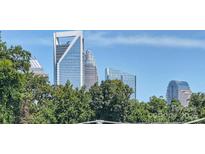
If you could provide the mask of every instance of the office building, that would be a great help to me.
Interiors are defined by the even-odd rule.
[[[84,54],[84,84],[87,90],[98,81],[97,69],[95,60],[91,52],[90,51],[86,51]]]
[[[74,87],[78,87],[78,88],[84,85],[84,80],[83,82],[84,77],[83,68],[83,52],[84,48],[83,35],[81,31],[68,31],[64,32],[58,32],[54,33],[54,83],[57,85],[64,85],[68,80],[71,82]]]
[[[30,60],[30,72],[34,73],[34,75],[41,75],[47,77],[49,76],[43,71],[43,68],[35,57],[32,57]]]
[[[191,97],[192,93],[188,84],[186,81],[180,81],[172,80],[171,82],[170,80],[167,90],[167,102],[170,103],[171,103],[172,100],[175,99],[179,101],[180,101],[183,106],[188,106],[190,97]]]
[[[131,88],[133,89],[133,94],[131,96],[132,99],[136,99],[136,76],[134,75],[128,74],[130,73],[121,72],[121,71],[109,68],[106,68],[105,73],[105,79],[108,80],[120,80],[125,84],[126,84]]]

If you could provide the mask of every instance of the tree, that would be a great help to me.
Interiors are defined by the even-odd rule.
[[[137,101],[139,100],[130,100],[129,103],[129,110],[128,115],[126,121],[130,123],[150,123],[151,114],[148,109],[149,104],[142,102]]]
[[[184,108],[178,100],[174,99],[175,100],[172,100],[170,104],[168,106],[168,116],[169,122],[173,123],[177,123],[181,122],[181,118],[183,110],[183,108]]]
[[[149,107],[148,105],[148,110],[150,111],[151,115],[150,122],[153,123],[151,122],[158,123],[167,123],[168,121],[167,115],[168,107],[166,102],[164,98],[163,100],[163,97],[157,98],[156,96],[152,96],[150,99],[150,101],[148,103]]]
[[[189,108],[192,108],[196,110],[199,117],[200,118],[204,118],[205,116],[205,94],[203,93],[193,93],[190,99]]]
[[[158,98],[156,96],[152,96],[150,99],[150,101],[148,103],[150,107],[150,112],[158,114],[161,113],[165,113],[166,112],[168,108],[167,107],[167,103],[166,102],[162,97]]]
[[[24,86],[24,95],[23,104],[21,110],[21,123],[55,123],[57,122],[55,112],[56,107],[54,103],[53,104],[52,91],[53,89],[50,84],[48,80],[48,78],[41,76],[33,75],[32,73],[28,73],[27,75],[26,73],[26,79],[27,79]]]
[[[67,81],[66,85],[52,86],[46,77],[34,75],[35,74],[29,72],[30,62],[29,62],[31,54],[19,46],[11,47],[7,47],[5,42],[0,41],[0,123],[38,123],[36,124],[44,123],[48,124],[53,123],[79,123],[91,120],[99,119],[112,121],[136,123],[183,123],[205,117],[205,93],[193,93],[190,99],[189,107],[183,107],[178,100],[174,100],[168,105],[163,97],[151,97],[149,102],[141,102],[137,100],[130,100],[130,97],[133,91],[130,87],[119,80],[110,80],[102,81],[100,85],[96,84],[92,86],[90,90],[86,91],[84,87],[79,89],[73,87],[71,83]]]
[[[198,108],[205,107],[205,94],[203,93],[193,93],[191,96],[189,106]]]
[[[183,123],[195,120],[199,118],[196,108],[190,107],[184,107],[182,110],[182,111],[179,117],[179,122],[182,123]]]
[[[93,115],[94,114],[90,106],[91,98],[89,94],[90,93],[86,91],[85,88],[77,89],[73,88],[73,87],[70,82],[67,82],[65,86],[59,85],[61,86],[56,86],[53,91],[53,103],[57,104],[56,105],[56,109],[55,114],[57,119],[57,123],[78,123],[82,122],[89,121]]]
[[[129,100],[132,93],[132,89],[127,86],[129,85],[125,85],[122,81],[118,80],[105,80],[107,81],[102,81],[100,85],[98,86],[97,82],[95,85],[91,87],[90,92],[92,99],[91,106],[94,111],[95,111],[95,115],[94,119],[99,119],[113,121],[124,122],[128,113]]]
[[[17,70],[23,72],[28,72],[30,67],[30,58],[31,56],[30,52],[29,52],[25,50],[20,46],[12,46],[9,48],[8,49],[5,42],[0,42],[0,60],[2,59],[6,59],[12,61],[13,63],[13,67]]]
[[[7,48],[6,43],[1,41],[0,42],[0,122],[3,123],[19,123],[20,121],[20,110],[22,103],[22,93],[23,87],[25,80],[25,75],[22,73],[28,71],[30,65],[29,61],[30,57],[30,53],[24,50],[19,46]]]
[[[23,84],[23,75],[14,69],[14,65],[12,61],[8,60],[1,60],[0,63],[0,122],[3,123],[18,123],[20,118],[20,114],[21,98],[21,93]]]

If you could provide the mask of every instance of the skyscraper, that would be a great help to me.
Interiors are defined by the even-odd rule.
[[[132,99],[136,99],[136,77],[137,76],[126,73],[122,72],[121,71],[109,68],[106,68],[105,73],[105,79],[108,80],[116,80],[114,79],[120,80],[125,84],[126,84],[131,88],[133,89],[133,94],[131,96]]]
[[[43,68],[35,57],[32,57],[30,60],[30,72],[34,73],[34,75],[41,75],[47,77],[48,76],[43,70]]]
[[[60,84],[64,85],[68,80],[72,83],[74,87],[79,87],[83,86],[84,83],[83,78],[84,80],[83,65],[83,52],[84,48],[83,35],[81,31],[67,31],[65,32],[58,32],[54,33],[54,82],[56,85],[60,85]]]
[[[98,81],[97,69],[96,64],[96,63],[92,54],[90,51],[86,51],[84,54],[84,84],[86,88],[87,89],[88,89]]]
[[[188,106],[189,102],[189,100],[191,96],[192,93],[188,84],[186,81],[180,81],[172,80],[171,82],[170,80],[167,90],[167,102],[170,103],[174,99],[179,100],[183,106]]]

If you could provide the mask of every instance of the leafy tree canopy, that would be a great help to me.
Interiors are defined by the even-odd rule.
[[[130,97],[133,91],[130,87],[119,80],[109,80],[103,81],[99,84],[97,83],[91,87],[89,91],[86,91],[84,87],[75,89],[69,81],[64,85],[55,86],[50,84],[47,77],[35,75],[29,71],[30,66],[30,62],[29,62],[31,54],[20,46],[8,47],[5,42],[0,41],[0,123],[22,123],[51,124],[60,123],[64,124],[73,123],[79,123],[94,120],[104,120],[128,123],[182,123],[205,117],[205,93],[195,93],[191,95],[189,107],[183,107],[178,100],[173,100],[169,105],[163,97],[152,96],[148,102],[143,102],[133,99],[131,101]]]

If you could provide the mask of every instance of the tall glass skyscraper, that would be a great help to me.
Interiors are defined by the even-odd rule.
[[[191,97],[192,91],[191,91],[189,86],[187,82],[185,81],[180,81],[172,80],[171,82],[170,80],[167,90],[167,102],[170,103],[174,99],[179,100],[183,106],[188,106],[190,97]]]
[[[87,90],[98,81],[97,69],[95,60],[91,52],[90,51],[86,51],[84,54],[84,84]]]
[[[83,35],[81,31],[67,31],[65,32],[58,32],[54,33],[54,83],[57,85],[64,85],[68,80],[72,83],[74,87],[80,87],[84,85],[84,80],[83,82],[84,77],[83,68],[83,52],[84,48]]]
[[[67,31],[65,32],[60,32],[54,33],[54,83],[57,85],[63,85],[68,81],[70,81],[73,86],[76,87],[81,88],[79,87],[85,86],[87,90],[95,83],[98,81],[97,69],[95,61],[93,56],[91,52],[90,51],[84,52],[84,44],[83,33],[80,31]]]
[[[136,99],[136,77],[137,76],[126,73],[122,72],[121,71],[109,68],[106,68],[105,73],[105,79],[108,80],[120,80],[125,84],[126,84],[131,88],[133,89],[133,94],[131,96],[132,99]]]

